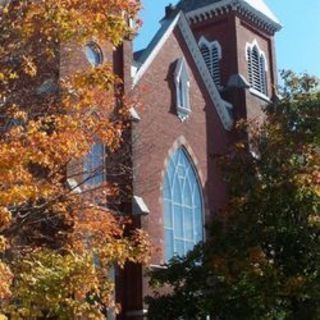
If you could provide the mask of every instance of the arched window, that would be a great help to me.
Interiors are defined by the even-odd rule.
[[[102,184],[105,180],[105,147],[102,143],[97,141],[93,145],[91,149],[85,158],[84,163],[84,178],[86,186],[98,186]]]
[[[222,57],[221,47],[219,43],[217,41],[209,42],[203,37],[202,37],[199,42],[200,52],[201,50],[202,55],[210,73],[210,74],[214,81],[217,86],[220,87],[221,85],[220,62],[220,61]]]
[[[253,89],[254,89],[266,95],[267,95],[266,66],[266,62],[265,55],[259,48],[255,40],[253,44],[247,44],[247,48],[246,53],[247,57],[248,69],[249,81]]]
[[[203,240],[203,206],[201,186],[198,179],[195,169],[190,158],[184,148],[179,148],[170,158],[165,176],[163,193],[164,207],[165,250],[166,261],[169,261],[174,255],[183,256],[189,251],[198,243]]]
[[[93,143],[90,151],[89,151],[84,160],[84,177],[85,185],[90,186],[98,186],[102,184],[105,180],[105,145],[98,140]],[[94,67],[97,67],[103,63],[103,54],[101,49],[98,44],[94,42],[89,42],[85,47],[85,54],[89,63]]]
[[[191,112],[190,97],[189,93],[190,89],[190,81],[188,73],[187,66],[186,62],[184,58],[178,59],[175,71],[175,82],[176,90],[177,114],[179,118],[183,121],[189,116]]]

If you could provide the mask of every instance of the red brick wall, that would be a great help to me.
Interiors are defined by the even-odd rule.
[[[257,41],[260,48],[266,55],[267,63],[268,67],[267,78],[268,96],[272,96],[272,91],[271,89],[274,81],[273,77],[274,77],[272,70],[273,70],[272,43],[272,39],[266,35],[262,33],[257,31],[247,23],[238,19],[237,20],[237,44],[238,50],[239,72],[249,80],[247,63],[246,56],[246,45],[247,43],[251,44],[255,39]]]
[[[85,46],[82,47],[77,44],[71,43],[64,43],[66,44],[61,44],[60,49],[60,77],[62,78],[75,72],[80,72],[90,68],[90,64],[87,59],[85,53]],[[113,49],[111,45],[105,42],[98,42],[98,44],[101,49],[103,56],[103,62],[113,64]]]
[[[226,85],[229,78],[231,74],[237,73],[238,65],[238,59],[236,47],[236,43],[235,18],[234,14],[224,15],[217,17],[213,20],[209,19],[191,26],[196,37],[197,43],[203,35],[209,42],[217,40],[220,44],[222,49],[222,59],[220,60],[221,76],[221,81],[222,85]]]
[[[239,73],[249,81],[248,70],[246,56],[246,44],[251,43],[256,39],[261,49],[265,53],[268,65],[267,79],[268,95],[270,98],[276,93],[277,79],[274,39],[273,35],[267,33],[254,26],[251,22],[241,17],[234,13],[230,13],[191,25],[197,41],[203,36],[209,41],[217,40],[220,44],[222,48],[222,58],[220,62],[222,82],[225,87],[230,76]],[[234,92],[228,92],[226,95],[238,110],[235,110],[235,115],[245,117],[250,119],[263,118],[262,110],[267,103],[263,100],[251,94],[248,90],[239,95],[239,91],[234,90]]]
[[[230,141],[230,134],[224,130],[219,118],[205,90],[199,74],[179,31],[175,31],[167,41],[134,90],[136,95],[140,96],[141,106],[138,110],[142,121],[133,124],[132,132],[128,136],[133,142],[132,146],[134,174],[134,194],[143,198],[150,210],[150,215],[135,219],[135,225],[140,226],[149,234],[153,245],[152,264],[157,265],[164,263],[164,236],[162,194],[162,185],[167,162],[171,154],[181,145],[185,146],[193,160],[201,180],[205,202],[205,221],[212,219],[216,213],[226,202],[226,188],[222,180],[222,176],[213,156],[223,152]],[[218,40],[222,48],[222,58],[221,62],[222,84],[225,85],[232,74],[240,73],[248,79],[246,55],[246,43],[256,39],[260,47],[265,53],[269,64],[268,79],[269,96],[273,95],[276,78],[273,37],[255,29],[250,23],[240,19],[233,12],[192,26],[197,42],[203,34],[209,41]],[[129,265],[118,279],[119,288],[118,297],[124,306],[124,312],[120,319],[128,319],[125,315],[126,311],[143,310],[143,297],[151,293],[147,278],[142,276],[145,270],[138,266]],[[190,93],[192,112],[189,118],[182,123],[176,114],[175,88],[173,76],[177,59],[186,56],[191,84]],[[127,41],[115,51],[105,44],[100,44],[106,61],[114,64],[114,71],[124,79],[124,90],[129,93],[131,86],[130,70],[132,59],[131,41]],[[262,117],[262,106],[266,104],[247,90],[235,90],[226,94],[237,109],[235,114],[253,118]],[[60,73],[64,76],[89,67],[83,48],[68,45],[62,48],[61,68]]]
[[[159,265],[164,263],[164,236],[162,194],[162,185],[168,159],[173,152],[181,145],[185,146],[193,160],[201,180],[205,199],[206,219],[207,221],[214,216],[215,212],[225,204],[226,196],[225,187],[221,178],[221,174],[214,160],[214,155],[223,152],[224,147],[228,144],[228,136],[221,123],[212,104],[203,88],[204,86],[186,46],[177,29],[174,34],[167,41],[140,81],[136,89],[137,94],[141,95],[142,108],[138,110],[142,120],[134,126],[133,132],[134,182],[134,194],[143,198],[150,210],[150,215],[141,218],[141,227],[149,233],[153,245],[152,264]],[[192,112],[189,118],[183,122],[177,117],[175,109],[175,92],[173,75],[177,60],[185,55],[189,69],[189,73],[191,85],[190,93]],[[128,285],[128,297],[136,297],[137,283],[132,286]],[[151,293],[146,279],[142,279],[143,296]],[[137,305],[137,300],[135,305],[127,305],[128,309],[141,308],[143,304]]]
[[[273,52],[273,36],[267,34],[258,29],[251,24],[237,17],[236,20],[238,60],[239,72],[241,74],[248,80],[249,79],[248,70],[248,66],[246,56],[246,45],[247,43],[251,44],[254,40],[256,40],[260,48],[265,54],[268,66],[267,77],[267,95],[270,99],[275,93],[275,83],[276,79],[275,62],[275,58]],[[246,114],[247,119],[252,120],[262,121],[264,116],[263,109],[268,103],[265,101],[255,96],[248,90],[246,90],[245,98]]]

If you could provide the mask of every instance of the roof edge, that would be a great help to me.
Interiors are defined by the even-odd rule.
[[[231,115],[231,111],[233,108],[232,104],[222,99],[222,98],[214,82],[206,65],[188,22],[183,12],[179,11],[175,16],[163,21],[162,26],[145,51],[138,63],[140,63],[140,67],[135,74],[133,78],[133,88],[137,85],[156,57],[167,40],[174,30],[177,25],[199,72],[204,84],[204,86],[209,94],[211,100],[224,128],[229,131],[233,128],[233,120]]]
[[[161,49],[164,44],[167,40],[176,26],[180,18],[183,13],[179,12],[174,18],[168,19],[162,19],[162,25],[160,29],[147,47],[144,51],[140,58],[136,61],[140,66],[135,75],[133,79],[133,87],[137,84],[145,72],[149,67]]]
[[[274,33],[282,29],[282,25],[278,19],[272,18],[256,8],[252,6],[249,2],[242,0],[224,0],[187,12],[186,15],[188,19],[191,23],[205,20],[213,16],[218,15],[232,11],[236,11],[243,14],[249,18],[259,22],[259,25],[263,27],[269,31]]]

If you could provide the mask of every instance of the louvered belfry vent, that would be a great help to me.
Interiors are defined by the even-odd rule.
[[[265,59],[263,55],[261,55],[260,58],[260,73],[261,85],[265,95],[266,94],[267,94],[268,89],[267,86],[266,69],[266,63]]]
[[[247,54],[248,68],[249,82],[252,86],[253,81],[252,68],[252,62],[251,53],[251,49],[249,46],[247,49]]]
[[[216,41],[209,43],[205,38],[201,38],[199,44],[202,55],[210,73],[216,85],[219,87],[221,86],[220,60],[221,58],[221,48],[218,42]]]
[[[266,61],[264,53],[259,49],[257,45],[253,45],[252,47],[248,44],[247,51],[247,57],[248,69],[249,81],[253,89],[254,89],[265,95],[267,95],[267,91],[266,68]]]

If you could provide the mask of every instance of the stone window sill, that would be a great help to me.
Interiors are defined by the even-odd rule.
[[[272,102],[270,98],[264,94],[253,88],[250,88],[249,91],[251,94],[263,100],[268,103],[271,103]]]

